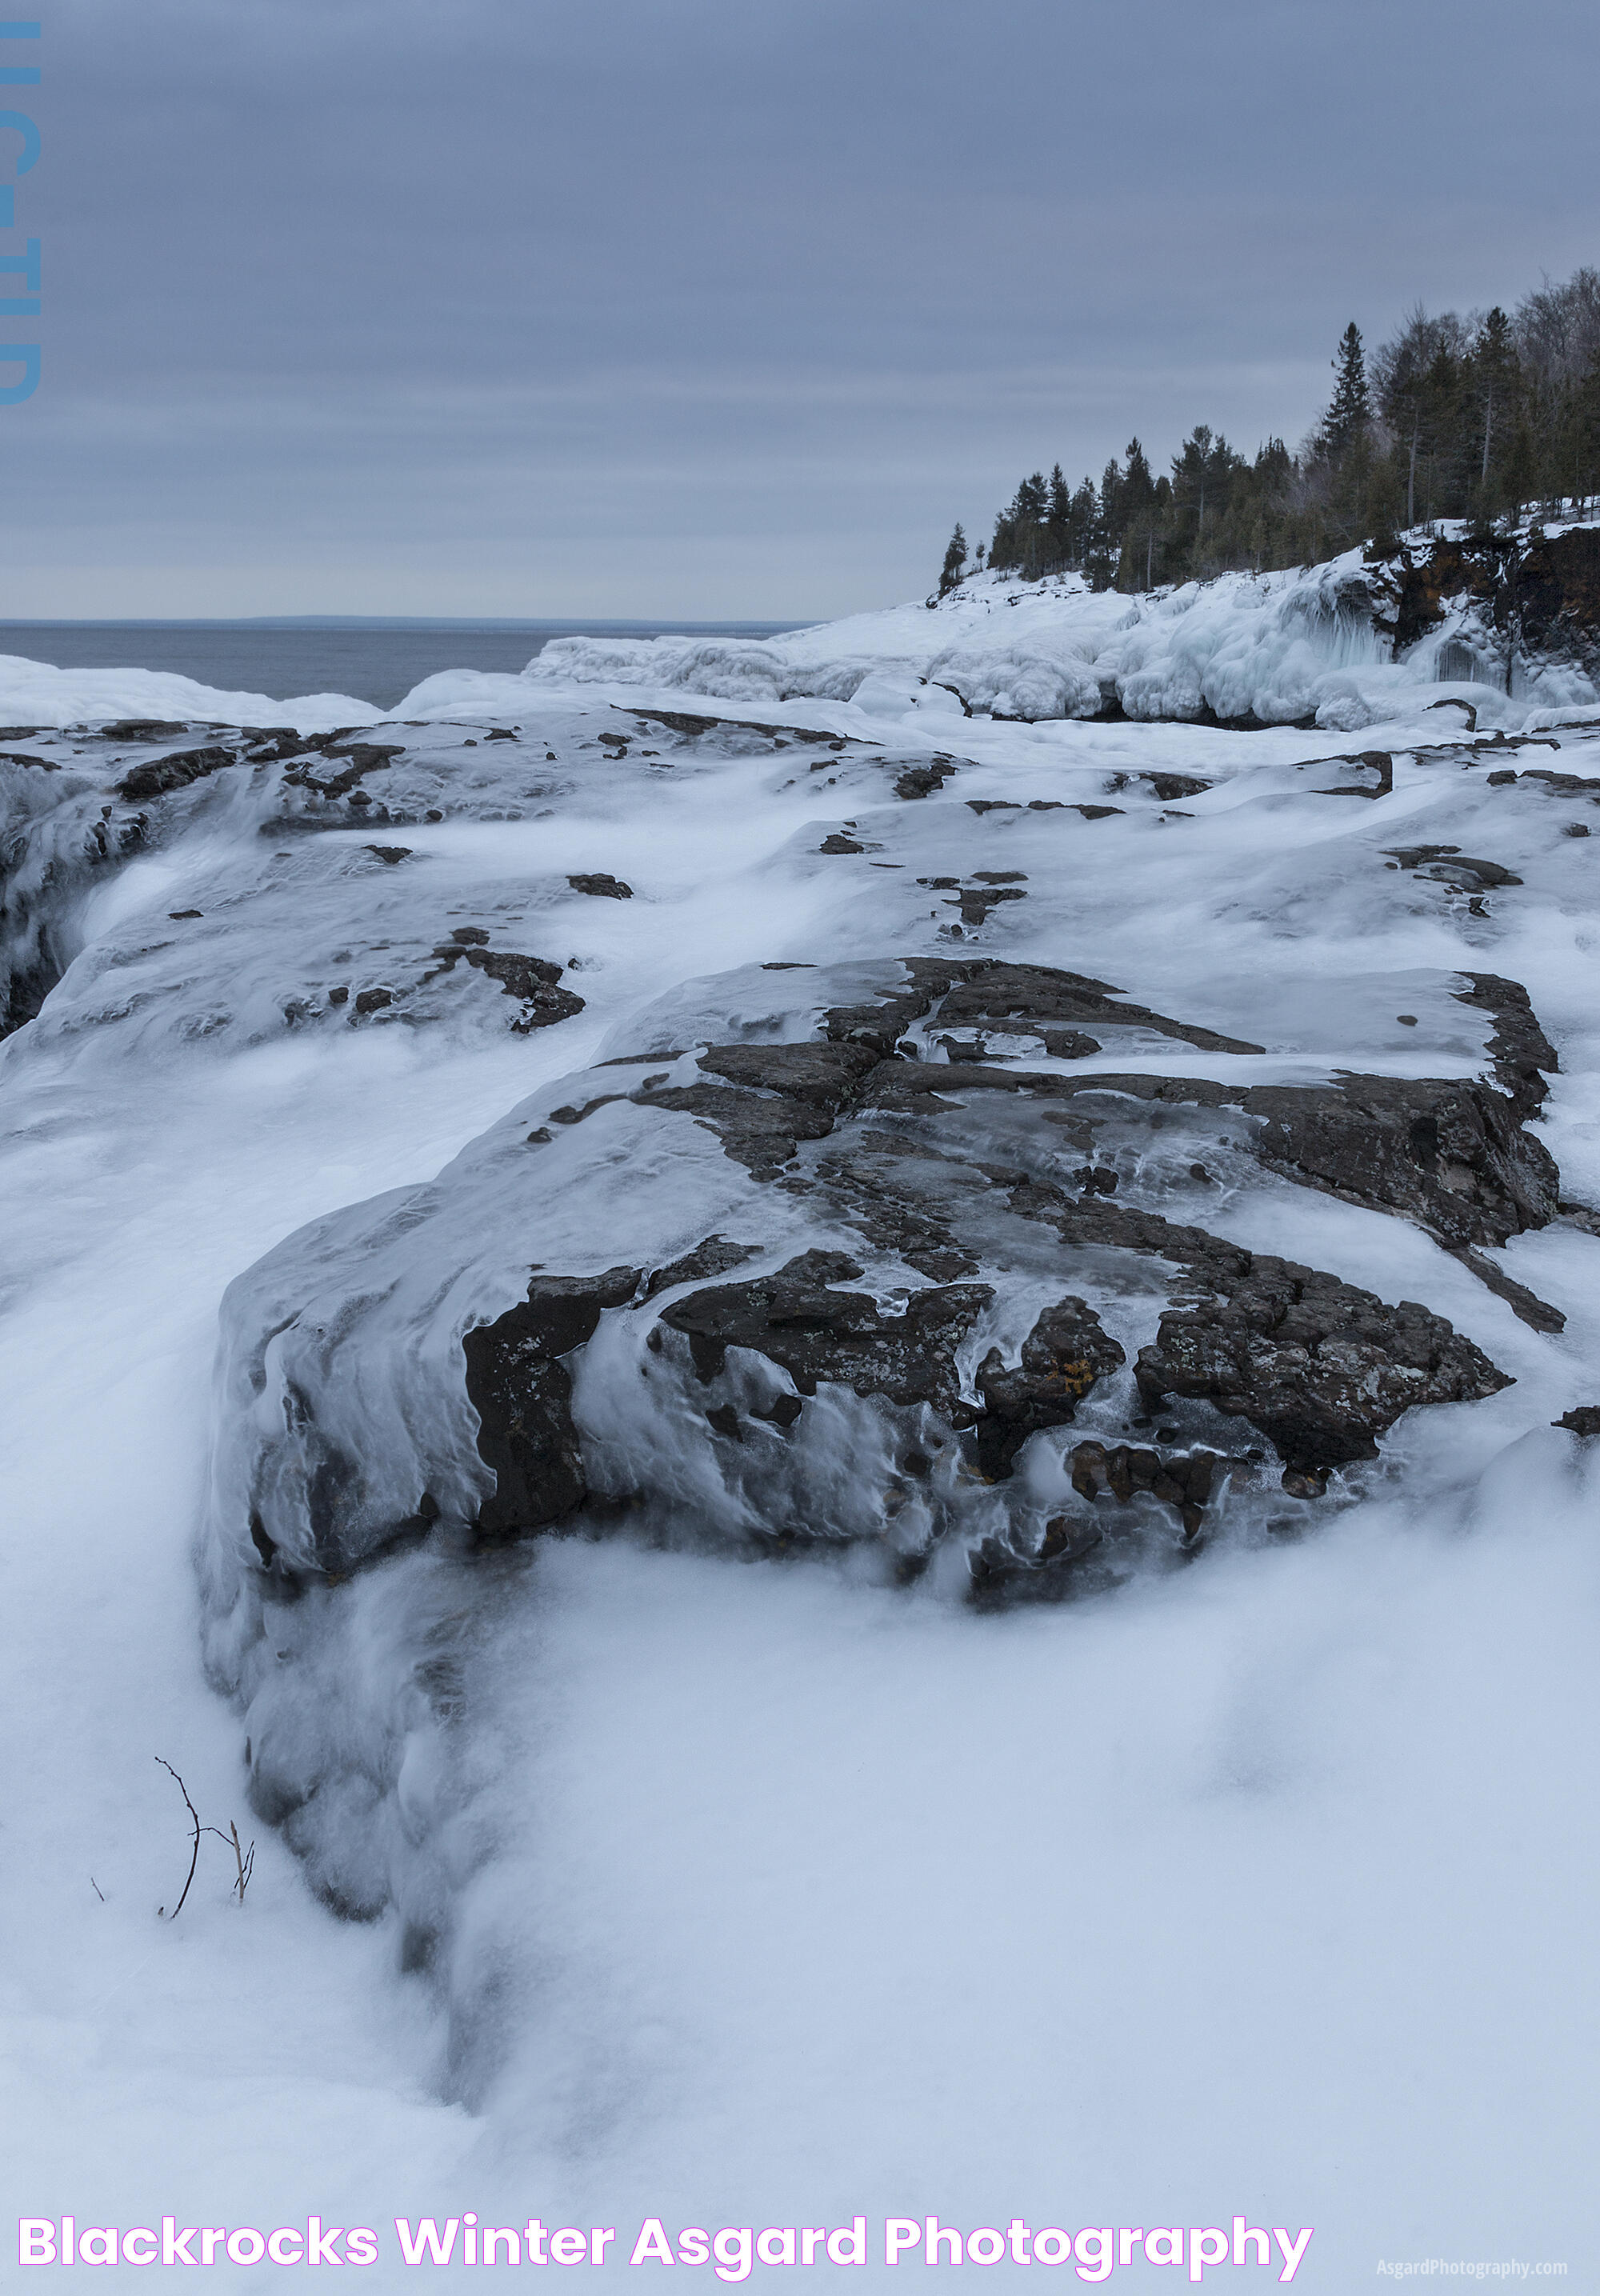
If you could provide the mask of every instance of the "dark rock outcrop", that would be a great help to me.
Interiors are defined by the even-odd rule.
[[[759,1253],[760,1245],[739,1243],[714,1234],[676,1260],[652,1272],[643,1293],[646,1300],[685,1283],[702,1283],[728,1272]]]
[[[607,873],[581,873],[568,875],[567,882],[572,890],[584,895],[617,899],[633,898],[633,888]]]
[[[318,779],[307,769],[285,772],[285,783],[304,787],[328,800],[366,794],[357,787],[368,774],[388,768],[392,758],[402,754],[402,746],[356,742],[341,748],[326,747],[324,754],[346,760],[336,773]]]
[[[718,1446],[736,1537],[884,1538],[892,1568],[914,1567],[988,1488],[972,1569],[991,1600],[1022,1570],[1030,1587],[1114,1583],[1144,1554],[1194,1553],[1212,1497],[1274,1447],[1286,1490],[1311,1496],[1333,1469],[1374,1456],[1380,1437],[1414,1406],[1483,1398],[1509,1383],[1485,1355],[1424,1305],[1387,1302],[1311,1266],[1259,1252],[1145,1207],[1096,1132],[1186,1107],[1227,1119],[1224,1155],[1256,1151],[1299,1180],[1418,1218],[1463,1255],[1549,1216],[1555,1170],[1517,1125],[1518,1103],[1482,1081],[1348,1078],[1324,1087],[1259,1087],[1152,1075],[1072,1074],[906,1057],[904,1030],[956,1009],[978,1030],[1054,1032],[1063,1013],[1127,1014],[1106,984],[1054,969],[920,956],[883,970],[881,992],[817,1010],[814,1037],[704,1046],[692,1085],[626,1076],[634,1054],[582,1079],[608,1088],[553,1110],[523,1138],[545,1144],[597,1109],[624,1103],[644,1177],[673,1167],[671,1118],[703,1125],[772,1193],[767,1201],[702,1156],[687,1160],[709,1233],[647,1276],[630,1266],[592,1276],[536,1272],[518,1306],[464,1335],[460,1407],[476,1414],[467,1449],[494,1477],[484,1501],[447,1443],[420,1442],[406,1483],[438,1490],[454,1524],[501,1538],[547,1529],[593,1500],[572,1407],[572,1360],[610,1308],[636,1308],[644,1349],[636,1390],[624,1349],[600,1366],[607,1498],[654,1503],[652,1480],[690,1423]],[[406,1507],[317,1422],[342,1430],[349,1382],[327,1352],[297,1341],[291,1473],[250,1472],[250,1490],[307,1490],[307,1529],[280,1498],[259,1501],[267,1535],[312,1564],[342,1570],[405,1535]],[[861,1473],[880,1478],[816,1526],[772,1446],[773,1430],[815,1441],[806,1400],[827,1390],[834,1410],[930,1414],[882,1446],[866,1438]],[[1459,993],[1494,1018],[1503,1072],[1527,1105],[1552,1055],[1517,985],[1482,974]],[[1031,1481],[1013,1472],[1025,1444],[1079,1415],[1088,1398],[1095,1419],[1071,1468],[1087,1516],[1063,1514],[1042,1532]],[[543,1162],[491,1157],[420,1200],[430,1222],[455,1186],[485,1188],[483,1212],[446,1223],[447,1255],[469,1234],[494,1267],[496,1218]],[[538,968],[517,985],[552,989],[555,967],[490,951],[483,926],[456,926],[440,964]],[[1104,1412],[1127,1410],[1127,1355],[1141,1412],[1177,1422],[1145,1445],[1106,1437]],[[1257,1430],[1264,1449],[1223,1469],[1211,1412]],[[900,1452],[947,1450],[946,1464],[913,1506]],[[1027,1331],[1014,1354],[980,1337],[992,1315],[998,1328]],[[1157,1013],[1169,1033],[1222,1038]],[[1030,1322],[1007,1306],[1022,1283]],[[341,1317],[337,1283],[318,1317]],[[1100,1319],[1118,1301],[1119,1338]]]
[[[1587,526],[1549,537],[1537,526],[1519,535],[1469,532],[1458,538],[1442,537],[1422,548],[1402,550],[1391,573],[1395,598],[1391,615],[1376,617],[1401,653],[1439,627],[1451,605],[1469,604],[1506,644],[1514,642],[1522,652],[1593,668],[1600,666],[1600,531]]]
[[[923,764],[906,767],[899,772],[893,785],[896,796],[904,800],[922,800],[938,791],[956,771],[954,760],[939,755]]]
[[[1472,988],[1453,992],[1457,1001],[1492,1015],[1496,1024],[1488,1044],[1497,1083],[1510,1099],[1520,1121],[1541,1108],[1547,1094],[1546,1076],[1559,1073],[1559,1057],[1537,1020],[1526,988],[1514,980],[1487,973],[1466,973]]]
[[[481,929],[458,928],[450,943],[437,947],[433,953],[444,972],[461,961],[500,983],[503,991],[521,1002],[522,1014],[510,1024],[515,1033],[527,1033],[571,1017],[584,1009],[583,998],[559,986],[562,967],[550,961],[519,953],[493,951],[483,945]]]
[[[1350,1201],[1404,1213],[1451,1246],[1505,1243],[1511,1236],[1545,1225],[1558,1210],[1559,1172],[1547,1150],[1519,1124],[1515,1104],[1473,1079],[1407,1079],[1352,1076],[1330,1087],[1265,1086],[1250,1091],[1242,1105],[1264,1120],[1257,1149],[1263,1160],[1309,1185]]]
[[[477,1529],[488,1537],[505,1537],[545,1529],[563,1520],[580,1505],[587,1490],[580,1443],[570,1414],[571,1378],[562,1359],[594,1336],[603,1309],[625,1304],[637,1290],[641,1271],[620,1266],[595,1277],[533,1276],[526,1300],[488,1324],[472,1329],[464,1335],[467,1395],[479,1419],[478,1452],[496,1480],[494,1494],[480,1506]]]
[[[1164,1312],[1155,1343],[1140,1349],[1135,1369],[1140,1392],[1153,1409],[1171,1396],[1206,1401],[1226,1415],[1244,1417],[1273,1442],[1291,1471],[1318,1472],[1376,1455],[1375,1437],[1415,1404],[1481,1399],[1511,1382],[1443,1319],[1413,1301],[1390,1308],[1373,1295],[1307,1267],[1260,1254],[1223,1298]]]
[[[959,1025],[979,1022],[1025,1028],[1031,1023],[1082,1023],[1142,1027],[1192,1044],[1201,1049],[1228,1054],[1259,1054],[1263,1047],[1170,1018],[1125,1000],[1107,983],[1085,976],[1035,965],[997,964],[972,969],[949,991],[941,1008],[940,1020]]]
[[[234,762],[236,751],[220,745],[209,745],[185,751],[171,753],[133,768],[118,785],[118,795],[131,802],[143,802],[185,787]]]
[[[1017,1366],[1007,1368],[998,1349],[990,1349],[975,1374],[986,1413],[972,1432],[980,1470],[993,1480],[1010,1475],[1014,1456],[1033,1432],[1070,1423],[1081,1401],[1100,1379],[1125,1361],[1124,1350],[1104,1329],[1093,1309],[1082,1299],[1070,1295],[1042,1313],[1022,1344]]]
[[[698,1292],[661,1310],[661,1321],[688,1338],[695,1372],[707,1382],[721,1372],[730,1346],[753,1349],[788,1373],[801,1396],[815,1395],[819,1382],[839,1382],[861,1396],[880,1395],[898,1405],[929,1403],[950,1420],[975,1419],[977,1413],[961,1403],[955,1350],[995,1295],[986,1285],[952,1285],[913,1292],[898,1314],[886,1315],[869,1294],[834,1288],[861,1276],[862,1265],[842,1253],[812,1250],[793,1259],[774,1275]]]
[[[1009,1194],[1012,1209],[1053,1226],[1064,1245],[1082,1250],[1097,1243],[1161,1258],[1191,1278],[1189,1300],[1161,1314],[1156,1342],[1139,1349],[1135,1378],[1149,1408],[1171,1396],[1208,1402],[1226,1415],[1245,1417],[1275,1444],[1291,1468],[1321,1469],[1375,1455],[1375,1438],[1415,1403],[1480,1399],[1511,1382],[1445,1319],[1412,1301],[1394,1308],[1326,1273],[1245,1249],[1202,1229],[1169,1222],[1157,1214],[1088,1195],[1074,1201],[1037,1183],[1022,1182]]]

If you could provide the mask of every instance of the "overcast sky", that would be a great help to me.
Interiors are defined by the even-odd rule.
[[[1411,303],[1481,307],[1600,258],[1600,7],[1587,0],[31,0],[45,37],[0,62],[43,63],[43,87],[4,92],[37,117],[45,141],[0,253],[43,241],[44,318],[0,320],[0,336],[45,344],[39,391],[0,414],[0,614],[45,616],[332,612],[812,619],[925,592],[957,515],[975,537],[1026,471],[1060,458],[1074,480],[1139,434],[1161,460],[1202,420],[1251,451],[1268,430],[1299,439],[1325,400],[1335,338],[1352,316],[1375,343]]]

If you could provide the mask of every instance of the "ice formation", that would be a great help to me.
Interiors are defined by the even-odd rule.
[[[1352,732],[1415,708],[1418,685],[1440,687],[1489,713],[1486,722],[1522,723],[1531,709],[1579,707],[1597,701],[1596,578],[1600,531],[1578,526],[1521,539],[1522,601],[1543,605],[1514,636],[1471,537],[1459,527],[1411,540],[1395,559],[1373,562],[1358,550],[1317,568],[1226,577],[1133,599],[1092,591],[1075,575],[1030,584],[992,574],[971,576],[947,598],[792,634],[769,642],[561,640],[528,666],[535,681],[635,684],[736,700],[851,699],[867,676],[898,683],[905,710],[954,694],[963,710],[1028,720],[1123,714],[1135,719],[1301,725]]]
[[[1497,2136],[1473,2082],[1509,2079],[1549,1986],[1583,1997],[1588,1865],[1555,1849],[1585,1775],[1600,1234],[1592,878],[1600,744],[1579,685],[1438,683],[1443,619],[1414,660],[1386,660],[1340,566],[1150,601],[995,586],[756,647],[563,641],[518,678],[432,677],[394,712],[168,706],[128,673],[94,716],[41,669],[0,750],[5,881],[8,1476],[30,1535],[13,1557],[10,1621],[37,1760],[14,1809],[35,1953],[84,2033],[105,2027],[76,1969],[119,1969],[118,2079],[77,2042],[40,2057],[119,2159],[132,2129],[268,2210],[248,2133],[277,2098],[300,2182],[356,2121],[375,2132],[342,2183],[345,2213],[545,2202],[549,2218],[848,2219],[854,2208],[1045,2212],[1065,2152],[1104,2218],[1148,2216],[1158,2166],[1174,2222],[1268,2200],[1350,2275],[1402,2204],[1459,2238],[1560,2240],[1575,2222],[1582,2047],[1548,2034],[1513,2210],[1490,2206]],[[206,1805],[250,1797],[265,1844],[247,1931],[218,1906],[149,1939],[160,1847],[144,1771],[185,1734]],[[239,2060],[201,2138],[191,2052],[153,2088],[126,2071],[160,2051],[176,1997]],[[1377,2103],[1392,2052],[1431,2063],[1428,2115]],[[42,2136],[23,2135],[42,2211],[67,2173]],[[952,2148],[950,2084],[985,2109]]]

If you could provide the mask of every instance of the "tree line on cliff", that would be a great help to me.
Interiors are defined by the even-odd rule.
[[[987,550],[988,570],[1030,580],[1075,571],[1097,589],[1137,590],[1229,572],[1315,563],[1360,543],[1391,547],[1400,529],[1449,518],[1488,526],[1532,503],[1547,514],[1600,491],[1600,271],[1585,266],[1563,283],[1546,283],[1507,312],[1429,314],[1419,303],[1369,360],[1355,322],[1347,326],[1333,362],[1334,387],[1325,415],[1295,453],[1270,436],[1250,460],[1203,422],[1192,430],[1165,472],[1157,474],[1137,437],[1094,479],[1071,488],[1060,466],[1026,477],[997,520]],[[944,556],[939,595],[987,562],[982,541],[972,560],[959,523]]]

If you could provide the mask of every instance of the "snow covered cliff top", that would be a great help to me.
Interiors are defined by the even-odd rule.
[[[686,636],[556,638],[514,676],[453,669],[423,679],[392,713],[412,722],[518,712],[554,690],[587,689],[624,700],[693,695],[771,709],[792,702],[849,705],[838,730],[860,732],[868,721],[926,731],[930,718],[1038,720],[1108,718],[1253,726],[1302,725],[1346,733],[1409,718],[1428,703],[1454,697],[1476,709],[1483,724],[1515,730],[1600,701],[1600,649],[1591,605],[1600,529],[1571,527],[1522,545],[1520,590],[1474,562],[1465,531],[1415,538],[1399,559],[1370,566],[1357,550],[1314,568],[1228,576],[1137,596],[1094,592],[1075,574],[1028,583],[989,573],[970,576],[942,601],[915,601],[761,640]],[[284,701],[213,690],[170,674],[124,669],[68,669],[0,656],[0,716],[43,726],[151,716],[322,732],[372,726],[382,713],[349,695],[322,693]]]

